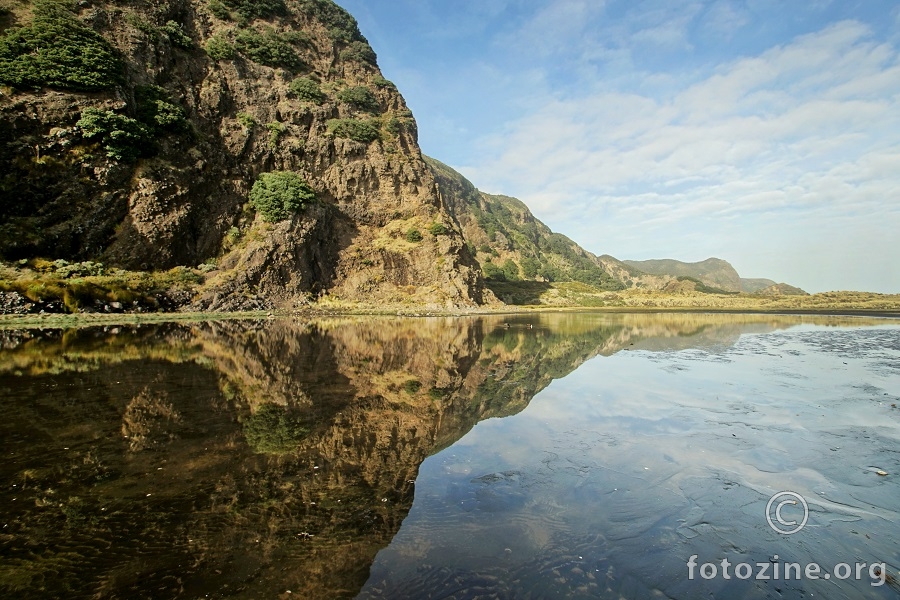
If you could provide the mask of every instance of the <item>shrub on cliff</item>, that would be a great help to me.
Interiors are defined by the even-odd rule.
[[[166,90],[160,86],[150,85],[148,86],[135,86],[135,99],[137,106],[137,118],[150,129],[153,133],[158,134],[168,131],[178,131],[185,130],[188,125],[183,109],[174,103]]]
[[[235,51],[234,47],[225,36],[217,33],[208,39],[204,46],[206,53],[214,60],[229,60],[235,57]]]
[[[83,138],[99,142],[103,147],[108,157],[118,161],[132,161],[145,152],[147,148],[151,147],[151,137],[149,129],[138,121],[111,111],[92,108],[86,108],[81,114],[81,119],[75,124],[81,131]]]
[[[81,23],[64,3],[51,0],[40,0],[35,3],[33,21],[29,26],[11,29],[0,38],[0,82],[17,87],[36,87],[45,86],[86,91],[95,91],[111,88],[120,81],[123,69],[122,64],[111,45],[99,34]]]
[[[377,64],[377,55],[368,43],[360,40],[356,40],[349,43],[347,47],[339,53],[342,60],[359,62],[368,64],[373,66]]]
[[[182,25],[176,21],[170,20],[160,27],[160,31],[166,36],[173,45],[181,49],[190,50],[194,46],[193,41],[186,33]]]
[[[337,98],[342,102],[349,104],[358,109],[370,112],[378,112],[379,108],[378,101],[372,92],[367,88],[363,86],[356,86],[343,89],[337,94]]]
[[[360,32],[355,18],[331,0],[297,0],[296,6],[302,12],[317,19],[329,29],[329,33],[333,40],[347,42],[364,39]]]
[[[429,231],[433,236],[446,235],[449,233],[448,229],[442,223],[436,222],[431,224],[428,228]]]
[[[287,219],[293,214],[299,211],[309,202],[315,200],[315,192],[302,177],[292,172],[279,171],[261,174],[251,189],[249,197],[250,203],[255,209],[261,213],[266,221],[275,222]]]
[[[282,35],[270,28],[260,31],[253,29],[241,30],[234,39],[237,50],[256,63],[272,67],[279,67],[294,71],[304,69],[304,64],[291,43],[302,41],[292,36]]]
[[[224,4],[238,13],[239,20],[246,23],[256,18],[265,18],[273,16],[286,14],[286,6],[283,0],[224,0]],[[210,8],[218,18],[222,18],[230,16],[227,11],[223,11],[219,2],[210,2]]]
[[[371,121],[365,121],[357,119],[347,118],[349,119],[332,119],[328,121],[327,126],[328,132],[336,137],[349,139],[363,143],[370,143],[380,138],[380,127]]]
[[[290,91],[298,98],[303,101],[312,102],[318,104],[324,101],[326,96],[321,90],[318,83],[307,77],[296,77],[290,84]]]

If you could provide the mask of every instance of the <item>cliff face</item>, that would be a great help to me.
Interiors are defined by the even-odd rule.
[[[418,149],[416,124],[397,89],[380,75],[373,52],[350,15],[328,0],[173,0],[150,4],[82,2],[75,8],[43,0],[12,5],[3,15],[0,45],[0,169],[0,255],[8,259],[41,257],[102,261],[107,265],[146,270],[210,263],[207,291],[194,300],[198,308],[243,308],[275,304],[288,305],[311,295],[332,294],[346,299],[389,302],[412,301],[440,306],[466,306],[483,302],[481,274]],[[251,188],[262,174],[283,171],[298,173],[315,192],[316,200],[272,223],[247,204]],[[51,37],[72,58],[43,50]]]

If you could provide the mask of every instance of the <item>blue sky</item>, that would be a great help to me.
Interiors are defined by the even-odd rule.
[[[645,0],[337,0],[354,15],[378,55],[383,74],[396,83],[417,118],[422,151],[458,169],[483,191],[512,195],[526,202],[538,218],[593,252],[623,259],[674,258],[692,262],[714,256],[729,260],[744,277],[767,277],[815,291],[851,289],[900,293],[900,4],[895,0]]]

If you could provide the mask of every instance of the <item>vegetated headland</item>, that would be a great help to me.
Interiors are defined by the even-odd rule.
[[[542,309],[790,311],[900,313],[900,296],[847,291],[811,295],[787,283],[741,277],[728,262],[714,257],[694,264],[674,260],[628,261],[591,253],[538,220],[521,200],[482,192],[449,166],[421,154],[416,121],[396,86],[380,73],[377,57],[352,16],[330,0],[169,0],[153,4],[52,0],[0,1],[0,275],[0,314],[42,319],[47,315],[176,314],[284,314],[336,312],[425,314]]]

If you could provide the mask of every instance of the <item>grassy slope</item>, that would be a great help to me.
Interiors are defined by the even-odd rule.
[[[562,234],[555,233],[532,214],[526,205],[519,200],[508,196],[487,194],[478,190],[460,174],[437,160],[425,157],[439,185],[442,195],[459,222],[470,249],[482,267],[490,286],[503,281],[576,281],[605,290],[618,290],[625,286],[607,272],[596,257]]]
[[[742,294],[728,293],[718,294],[693,291],[673,292],[634,289],[612,292],[600,290],[577,282],[561,283],[508,282],[491,285],[495,293],[505,303],[523,306],[572,308],[580,307],[622,309],[664,309],[758,311],[817,311],[830,312],[853,311],[900,312],[900,294],[880,294],[868,292],[839,291],[808,295]]]

